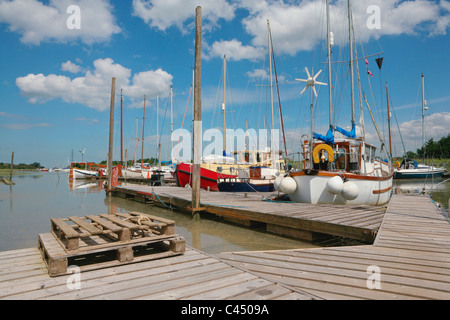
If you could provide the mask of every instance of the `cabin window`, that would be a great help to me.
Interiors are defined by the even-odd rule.
[[[346,170],[346,149],[344,148],[339,148],[335,155],[335,159],[336,169],[339,170]]]

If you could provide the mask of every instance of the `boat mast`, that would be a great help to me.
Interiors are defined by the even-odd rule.
[[[173,142],[172,138],[173,132],[173,86],[171,86],[170,89],[170,96],[171,112],[171,150],[173,150]]]
[[[388,123],[389,141],[389,148],[390,153],[389,155],[391,161],[392,159],[392,152],[391,135],[390,117],[391,118],[390,112],[389,99],[388,86],[386,81],[386,89],[387,103],[388,119]]]
[[[354,90],[354,85],[353,56],[353,44],[352,29],[352,25],[351,4],[351,0],[348,0],[348,17],[349,35],[350,57],[350,65],[351,93],[351,104],[352,116],[351,120],[353,128],[353,126],[355,122],[355,111]]]
[[[160,170],[161,165],[160,162],[160,154],[161,148],[159,136],[159,96],[158,94],[156,95],[157,105],[156,117],[157,119],[157,165]]]
[[[144,95],[144,102],[143,119],[142,136],[142,142],[141,159],[141,170],[143,166],[143,161],[144,145],[144,132],[145,124],[144,126],[145,120],[145,107],[146,99],[146,95]]]
[[[267,20],[268,32],[268,38],[269,54],[270,76],[270,92],[271,108],[272,120],[271,141],[271,167],[275,169],[275,160],[274,139],[274,119],[273,98],[273,86],[272,65],[272,48],[271,41],[270,24],[269,20]]]
[[[222,106],[223,114],[223,156],[226,156],[226,71],[227,73],[226,64],[227,60],[226,59],[226,55],[224,55],[224,59],[223,76],[223,102]]]
[[[122,88],[121,90],[121,144],[120,142],[121,148],[120,154],[121,156],[121,163],[123,166],[123,101]]]
[[[329,0],[327,0],[326,2],[326,6],[327,28],[327,39],[328,71],[329,95],[329,114],[330,128],[331,128],[333,123],[332,114],[333,110],[332,101],[332,83],[331,78],[332,80],[331,61],[331,49],[332,43],[331,45],[330,23]]]
[[[425,132],[424,119],[425,109],[426,111],[425,102],[424,80],[424,76],[423,72],[421,76],[422,82],[422,140],[423,158],[423,163],[425,163]]]

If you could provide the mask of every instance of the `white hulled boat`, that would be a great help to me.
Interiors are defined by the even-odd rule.
[[[317,98],[317,93],[314,87],[316,84],[327,85],[315,80],[321,71],[312,77],[307,70],[308,79],[302,80],[307,84],[305,88],[311,87],[311,137],[307,140],[302,141],[303,171],[290,172],[279,178],[276,184],[278,190],[287,194],[292,201],[316,204],[376,205],[382,205],[388,202],[391,196],[393,173],[393,168],[390,163],[375,158],[376,147],[365,141],[364,137],[356,139],[355,124],[353,69],[353,38],[351,22],[351,6],[349,2],[349,33],[352,116],[352,128],[350,132],[344,130],[334,125],[333,121],[331,67],[331,48],[333,44],[333,37],[330,31],[329,4],[327,0],[327,31],[328,77],[330,120],[330,129],[325,137],[313,132],[313,92]],[[344,135],[344,139],[334,139],[334,131],[339,131]],[[381,136],[377,130],[380,140]]]

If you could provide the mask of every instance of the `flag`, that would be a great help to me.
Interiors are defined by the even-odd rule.
[[[379,68],[380,69],[381,69],[383,61],[383,60],[382,56],[381,58],[377,58],[376,61]]]
[[[365,59],[365,63],[368,64],[370,63],[368,61],[366,57]]]
[[[370,70],[368,70],[368,74],[370,74],[373,78],[373,75]]]

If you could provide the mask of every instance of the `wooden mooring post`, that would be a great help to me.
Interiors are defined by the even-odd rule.
[[[200,171],[202,146],[201,138],[202,134],[201,115],[201,49],[202,27],[201,28],[202,20],[202,9],[199,5],[196,9],[196,23],[195,46],[195,58],[194,81],[194,100],[193,121],[194,119],[193,128],[193,160],[192,183],[192,213],[195,214],[195,212],[199,210],[200,206]]]
[[[111,95],[110,110],[110,118],[109,139],[109,148],[107,165],[108,175],[108,188],[111,189],[112,187],[113,171],[112,173],[113,161],[113,141],[114,119],[114,115],[115,93],[115,85],[116,79],[114,76],[112,79]]]

